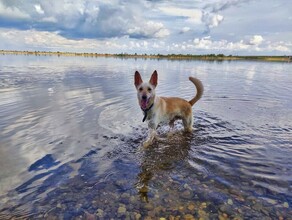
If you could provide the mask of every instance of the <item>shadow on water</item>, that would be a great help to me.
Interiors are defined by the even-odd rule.
[[[149,183],[154,176],[160,173],[165,173],[170,172],[177,167],[179,163],[183,163],[188,157],[189,152],[191,148],[191,144],[192,134],[185,134],[177,133],[166,139],[157,141],[149,149],[145,149],[145,151],[141,163],[140,168],[140,172],[138,175],[138,181],[136,184],[140,196],[143,201],[149,202],[148,196],[149,192]],[[161,187],[163,184],[161,182]]]

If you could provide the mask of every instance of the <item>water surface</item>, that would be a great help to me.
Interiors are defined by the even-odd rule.
[[[184,219],[201,218],[205,219],[230,218],[244,219],[287,218],[291,216],[292,195],[291,191],[292,177],[292,97],[292,65],[287,63],[252,62],[246,61],[231,62],[179,61],[131,59],[66,57],[42,56],[6,56],[0,56],[0,218],[4,219],[13,217],[32,218],[59,218],[68,219],[75,218],[100,219],[179,218]],[[176,123],[174,136],[154,144],[149,149],[143,150],[140,145],[147,135],[147,124],[142,122],[143,115],[138,105],[133,80],[134,71],[138,70],[147,81],[155,68],[158,72],[159,78],[157,94],[165,96],[178,96],[190,100],[195,94],[194,86],[187,78],[191,75],[197,77],[203,82],[205,89],[204,97],[193,107],[194,117],[194,131],[190,134],[183,134],[181,122]],[[161,136],[165,138],[168,127],[162,126],[159,130]]]

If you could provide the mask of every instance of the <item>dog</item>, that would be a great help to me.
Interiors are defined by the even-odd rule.
[[[204,88],[202,82],[198,79],[193,77],[189,77],[189,80],[195,85],[197,92],[194,98],[189,101],[181,98],[175,97],[162,97],[156,96],[155,90],[157,86],[158,80],[158,75],[156,69],[152,74],[149,82],[143,82],[140,73],[136,70],[134,77],[134,84],[136,88],[137,92],[138,101],[141,108],[144,113],[143,123],[146,119],[148,122],[148,127],[150,130],[147,140],[143,144],[144,147],[147,147],[152,144],[154,139],[157,138],[157,134],[156,129],[160,123],[169,123],[170,129],[172,130],[174,126],[174,122],[179,119],[181,119],[183,123],[186,132],[191,132],[193,127],[193,123],[192,106],[202,97]]]

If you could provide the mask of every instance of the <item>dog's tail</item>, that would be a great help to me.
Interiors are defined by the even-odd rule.
[[[188,102],[193,106],[201,97],[202,97],[204,89],[202,82],[198,79],[193,77],[189,77],[189,80],[194,83],[195,87],[196,85],[197,92],[195,97]]]

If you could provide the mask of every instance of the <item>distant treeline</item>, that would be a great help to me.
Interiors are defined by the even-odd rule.
[[[207,54],[203,55],[185,54],[166,54],[168,55],[160,54],[141,54],[133,53],[135,54],[123,53],[118,54],[96,53],[88,53],[68,52],[64,52],[56,51],[58,52],[40,51],[28,51],[6,50],[0,50],[0,54],[4,55],[7,54],[20,55],[53,56],[72,56],[95,57],[110,57],[129,58],[133,58],[156,59],[161,59],[184,60],[207,60],[214,61],[219,60],[217,61],[230,60],[252,60],[271,61],[292,62],[292,56],[239,56],[229,55],[227,56],[223,54]]]

